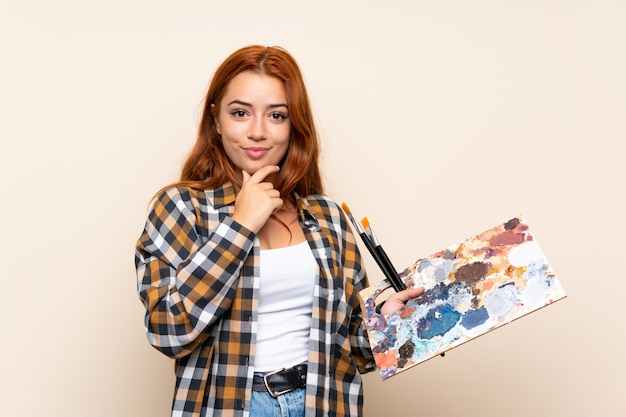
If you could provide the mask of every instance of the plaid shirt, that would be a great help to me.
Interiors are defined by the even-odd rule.
[[[176,384],[171,416],[189,417],[206,416],[248,416],[253,376],[258,307],[260,246],[255,234],[232,220],[236,190],[230,183],[211,190],[199,190],[186,187],[171,187],[156,199],[136,248],[135,262],[138,276],[138,293],[146,309],[145,323],[148,341],[158,350],[176,360]],[[363,330],[358,293],[367,283],[357,246],[343,213],[335,203],[320,194],[299,199],[300,221],[307,240],[318,264],[314,293],[305,406],[307,417],[338,416],[361,417],[363,400],[360,374],[376,368],[367,337]]]

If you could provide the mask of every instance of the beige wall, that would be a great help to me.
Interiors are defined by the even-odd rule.
[[[529,0],[421,1],[138,1],[20,0],[0,4],[0,166],[2,182],[2,311],[0,315],[0,415],[36,417],[99,416],[167,416],[173,383],[172,362],[149,347],[142,332],[142,308],[135,294],[133,247],[145,220],[147,202],[154,191],[175,179],[182,159],[193,140],[202,95],[215,66],[237,47],[253,43],[283,45],[295,55],[305,72],[322,136],[328,193],[340,202],[345,201],[358,216],[368,216],[398,268],[518,214],[524,214],[567,291],[569,298],[382,383],[376,373],[366,376],[366,416],[626,416],[625,306],[624,239],[626,232],[624,196],[626,120],[626,3],[622,1]],[[381,279],[371,260],[367,259],[372,281]]]

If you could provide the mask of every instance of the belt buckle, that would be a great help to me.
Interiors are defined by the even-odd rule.
[[[268,377],[269,377],[275,374],[285,371],[285,367],[277,370],[266,373],[263,377],[263,380],[268,392],[271,396],[275,398],[281,395],[291,391],[289,388],[285,390],[281,391],[273,391],[270,387],[268,381]]]

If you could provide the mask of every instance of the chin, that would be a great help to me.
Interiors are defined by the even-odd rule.
[[[263,162],[257,163],[251,166],[248,166],[241,168],[250,174],[251,175],[252,175],[257,171],[262,168],[266,166],[273,165],[278,165],[282,167],[282,163],[278,162],[270,161],[266,162]]]

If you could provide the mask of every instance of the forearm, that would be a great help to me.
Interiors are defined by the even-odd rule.
[[[376,368],[373,355],[365,327],[361,309],[359,309],[354,311],[351,321],[351,337],[352,353],[353,359],[360,373],[363,374],[372,371]]]
[[[211,327],[230,307],[237,288],[241,269],[253,245],[254,234],[227,217],[205,243],[196,248],[187,244],[188,249],[178,250],[175,256],[168,255],[169,250],[163,251],[158,244],[162,239],[147,239],[138,245],[136,257],[139,295],[146,308],[145,324],[148,340],[156,348],[171,357],[181,357],[192,351],[205,340]],[[188,257],[177,262],[180,254],[188,253]]]

